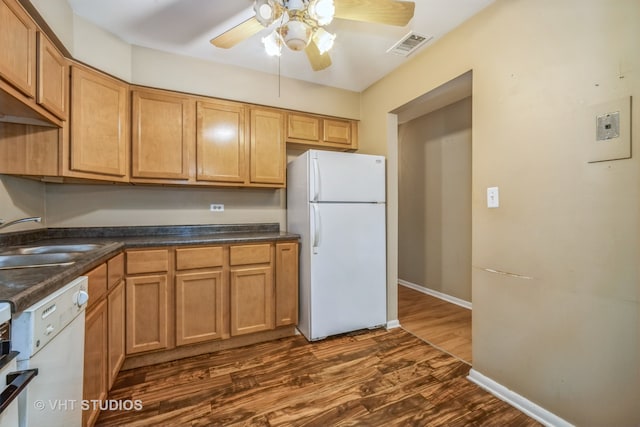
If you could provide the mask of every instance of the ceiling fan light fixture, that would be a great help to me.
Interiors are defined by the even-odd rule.
[[[254,4],[254,10],[256,15],[256,19],[265,27],[267,27],[271,24],[277,19],[276,12],[276,6],[274,0],[256,0]]]
[[[315,32],[313,36],[313,40],[318,48],[321,55],[329,51],[333,46],[336,35],[328,32],[322,28],[318,28]]]
[[[262,38],[261,40],[265,48],[265,50],[268,56],[281,56],[282,41],[276,31],[272,31],[269,35]]]
[[[312,30],[310,26],[296,17],[294,15],[291,20],[278,29],[280,36],[289,49],[296,51],[304,50],[309,43],[312,34]]]
[[[310,0],[308,7],[308,12],[309,16],[317,22],[321,26],[327,25],[331,23],[333,19],[335,12],[335,7],[334,0]]]

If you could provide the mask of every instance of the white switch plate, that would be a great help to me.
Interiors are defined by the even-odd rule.
[[[215,212],[223,212],[224,210],[224,204],[211,204],[210,207],[210,211]]]
[[[585,135],[587,162],[592,163],[631,158],[631,95],[587,108],[587,117],[588,121],[585,125],[586,137]]]
[[[497,187],[491,187],[487,188],[487,207],[490,208],[498,208],[499,206],[499,188]]]

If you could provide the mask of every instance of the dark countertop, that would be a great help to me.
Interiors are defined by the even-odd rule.
[[[243,224],[237,225],[146,226],[136,227],[110,227],[64,228],[50,229],[0,235],[0,251],[27,245],[76,244],[95,243],[102,244],[99,248],[87,252],[78,257],[72,265],[0,270],[0,302],[11,302],[13,313],[19,312],[47,296],[67,283],[111,258],[124,249],[151,247],[246,243],[299,240],[299,235],[280,231],[278,224]]]

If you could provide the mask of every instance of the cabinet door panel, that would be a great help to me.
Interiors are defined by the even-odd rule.
[[[37,35],[38,45],[38,56],[37,60],[38,68],[38,80],[37,103],[41,105],[61,119],[66,120],[67,116],[67,104],[68,82],[69,78],[67,62],[48,39],[39,31]]]
[[[320,129],[320,120],[319,118],[303,115],[289,113],[287,119],[287,139],[298,139],[318,142],[321,138]]]
[[[128,86],[112,78],[74,66],[72,69],[70,170],[113,177],[126,177],[127,173],[128,145]]]
[[[231,335],[234,336],[274,329],[274,313],[273,308],[274,304],[273,289],[273,272],[270,266],[231,270],[231,293]]]
[[[190,273],[176,275],[176,345],[183,345],[223,338],[223,276],[222,271]]]
[[[323,119],[323,127],[324,141],[327,142],[343,144],[350,145],[352,140],[351,129],[351,124],[349,121],[337,120]]]
[[[197,102],[197,181],[214,181],[234,183],[245,183],[247,176],[246,154],[244,127],[244,109],[243,105],[227,104],[218,104]]]
[[[85,322],[85,345],[83,395],[83,399],[88,400],[104,400],[107,396],[108,389],[107,384],[107,357],[108,351],[107,332],[108,326],[107,303],[105,299],[99,304],[87,312]],[[83,411],[83,425],[92,425],[98,415],[99,407],[94,410]]]
[[[293,325],[297,324],[298,320],[298,282],[299,278],[298,269],[298,242],[294,243],[277,243],[276,248],[275,272],[276,296],[275,294],[276,309],[276,326]]]
[[[126,279],[126,354],[132,354],[152,350],[163,349],[167,347],[167,275],[162,275],[131,277]]]
[[[26,95],[35,99],[36,89],[36,25],[15,0],[0,0],[0,76]]]
[[[187,98],[134,90],[132,98],[132,166],[131,177],[136,178],[159,178],[184,180],[189,178],[189,154],[193,141],[192,103]]]
[[[283,113],[273,110],[252,108],[250,115],[250,183],[275,184],[284,185],[285,181],[286,161],[286,152],[284,132],[284,120]]]
[[[107,300],[108,312],[108,387],[111,388],[120,369],[124,361],[125,355],[125,291],[124,281],[120,281],[119,283],[110,293]]]

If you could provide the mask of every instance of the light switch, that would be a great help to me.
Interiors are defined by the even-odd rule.
[[[498,187],[489,187],[487,190],[487,207],[490,208],[498,208],[499,206],[499,191]]]

